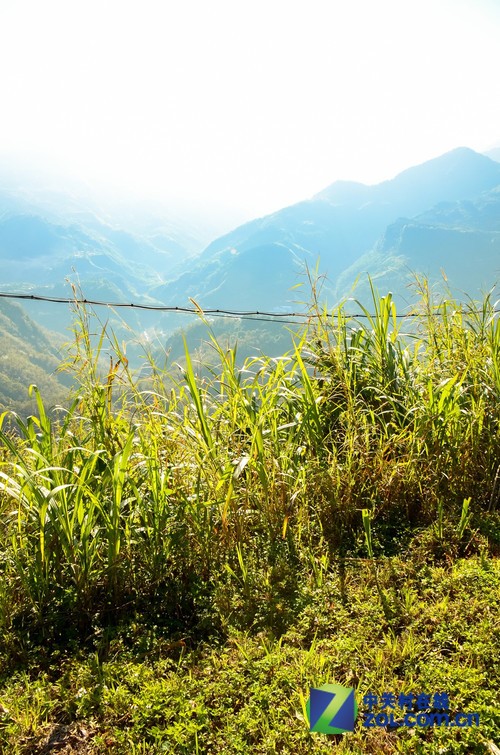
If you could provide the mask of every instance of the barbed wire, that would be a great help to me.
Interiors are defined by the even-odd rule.
[[[284,324],[305,325],[312,319],[324,317],[323,313],[311,312],[272,312],[257,310],[250,311],[216,308],[204,309],[199,306],[187,307],[121,302],[111,302],[86,298],[45,296],[40,294],[35,294],[0,292],[0,298],[45,302],[52,303],[95,306],[104,306],[112,308],[128,308],[138,310],[165,312],[181,314],[189,314],[206,315],[255,321],[276,322]],[[397,319],[414,318],[432,316],[441,316],[445,313],[438,311],[432,312],[412,312],[394,315]],[[346,317],[355,319],[370,318],[375,319],[378,315],[364,312],[362,313],[346,313]],[[471,310],[454,310],[454,314],[467,315]],[[491,313],[496,314],[500,313],[500,309],[494,308]],[[332,313],[325,316],[333,317]],[[302,318],[292,320],[289,318]]]

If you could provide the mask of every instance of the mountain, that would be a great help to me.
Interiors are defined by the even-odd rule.
[[[370,187],[364,187],[365,191],[349,202],[334,184],[318,194],[317,198],[326,199],[336,204],[353,204],[358,208],[368,202],[384,206],[390,211],[393,217],[400,215],[412,215],[422,212],[440,202],[471,198],[486,190],[493,188],[499,184],[500,169],[498,165],[489,158],[468,148],[461,147],[419,165],[407,169],[392,179]]]
[[[342,274],[338,286],[339,294],[348,295],[352,282],[357,276],[361,276],[356,291],[356,297],[364,301],[369,299],[369,286],[366,275],[367,271],[381,291],[393,291],[397,305],[404,306],[411,297],[410,287],[414,280],[414,271],[426,275],[443,294],[448,286],[460,299],[464,293],[471,295],[490,290],[494,284],[500,282],[500,186],[488,192],[483,192],[477,199],[438,203],[431,209],[412,218],[400,218],[388,227],[373,250],[362,256]]]
[[[0,218],[0,282],[2,292],[21,292],[63,297],[72,296],[68,280],[79,284],[87,298],[121,301],[150,300],[147,294],[148,289],[162,278],[148,262],[148,252],[151,256],[156,251],[143,241],[139,242],[132,237],[123,233],[121,238],[112,238],[117,232],[110,228],[107,235],[83,228],[76,224],[56,224],[38,215],[5,213]],[[61,330],[61,310],[39,306],[35,316],[39,322],[50,328]],[[169,268],[166,261],[163,268]]]
[[[203,228],[185,226],[155,206],[100,204],[77,186],[67,191],[55,184],[42,188],[18,184],[0,175],[0,290],[67,296],[72,294],[67,279],[80,284],[85,298],[184,307],[193,298],[203,308],[282,311],[304,309],[310,297],[309,290],[296,285],[307,281],[305,264],[313,271],[319,258],[319,271],[328,277],[321,294],[330,306],[352,295],[354,281],[359,280],[354,296],[370,307],[369,273],[382,293],[391,289],[400,308],[411,302],[413,273],[422,272],[444,285],[442,268],[453,291],[475,295],[499,279],[500,163],[469,149],[460,148],[402,172],[390,180],[372,186],[339,180],[309,199],[244,224],[202,246]],[[192,346],[207,336],[203,324],[181,314],[99,308],[98,315],[127,345],[127,357],[139,360],[143,344],[158,341],[175,355],[182,354],[182,341],[175,332],[178,327],[187,332]],[[276,324],[217,321],[217,331],[245,341],[245,350],[254,354],[253,344],[280,349],[284,342]],[[24,304],[30,317],[38,324],[65,334],[72,318],[69,307],[31,302]]]
[[[39,387],[45,402],[48,407],[64,402],[70,383],[69,377],[56,371],[61,362],[63,338],[57,334],[48,332],[33,321],[19,305],[5,299],[0,299],[0,414],[7,409],[17,411],[23,418],[35,412],[35,400],[29,397],[28,390],[29,385],[34,383]]]
[[[496,146],[484,153],[489,158],[498,162],[500,162],[500,146]]]
[[[216,233],[211,225],[204,222],[203,217],[190,225],[186,213],[179,215],[159,203],[137,202],[132,205],[126,200],[98,198],[84,185],[26,167],[19,168],[4,159],[0,159],[0,291],[30,293],[63,297],[72,296],[70,281],[77,284],[86,298],[126,302],[159,303],[149,295],[149,289],[179,274],[178,266],[203,248]],[[45,327],[63,332],[71,323],[69,311],[37,304],[31,307],[30,314]],[[155,320],[147,315],[140,318],[133,313],[125,312],[123,318],[127,325],[139,331],[154,324]],[[121,327],[122,319],[111,314],[117,327]],[[109,310],[103,313],[105,317],[110,315]]]
[[[436,272],[436,265],[429,263],[442,251],[443,255],[440,265],[449,269],[452,279],[463,280],[475,245],[481,243],[491,254],[484,252],[482,274],[486,280],[496,275],[496,249],[493,230],[487,229],[485,238],[480,237],[481,228],[469,228],[464,205],[454,208],[455,218],[447,217],[443,206],[459,202],[477,202],[477,222],[481,223],[489,211],[478,211],[484,193],[493,192],[486,202],[494,216],[497,211],[494,189],[500,185],[500,164],[467,148],[459,148],[444,155],[404,171],[391,180],[372,186],[349,182],[336,182],[310,199],[241,226],[211,243],[184,271],[178,278],[153,288],[150,293],[166,304],[181,304],[191,297],[204,307],[282,310],[293,305],[299,296],[290,288],[300,280],[298,276],[306,261],[312,268],[320,257],[320,270],[328,276],[329,283],[324,290],[331,303],[348,294],[358,272],[379,275],[384,259],[390,267],[408,265],[415,270]],[[398,229],[404,228],[404,241],[396,243],[392,240],[401,233]],[[399,284],[404,288],[405,282],[398,277]]]

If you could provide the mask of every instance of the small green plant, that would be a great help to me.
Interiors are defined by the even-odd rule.
[[[470,497],[463,500],[460,519],[457,528],[457,536],[459,540],[461,540],[467,527],[468,527],[471,518],[471,514],[469,512],[469,508],[471,499]]]

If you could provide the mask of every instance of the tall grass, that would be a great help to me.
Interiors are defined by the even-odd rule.
[[[17,416],[17,432],[6,429],[7,412],[0,420],[0,559],[10,595],[1,603],[12,607],[4,623],[21,614],[47,634],[57,622],[67,627],[72,620],[90,632],[97,615],[114,618],[139,611],[157,617],[182,632],[192,623],[236,621],[235,605],[257,626],[266,622],[280,632],[301,593],[300,584],[322,582],[330,558],[390,553],[407,546],[406,535],[439,522],[440,543],[446,535],[445,519],[453,522],[458,541],[470,541],[470,527],[495,509],[492,502],[500,464],[500,325],[491,298],[462,308],[450,300],[435,306],[423,284],[420,318],[399,320],[391,294],[379,298],[373,289],[373,310],[355,321],[341,306],[331,314],[316,308],[308,327],[296,336],[293,351],[276,360],[264,356],[238,363],[236,347],[225,349],[208,330],[216,365],[199,376],[187,347],[179,379],[174,367],[168,374],[152,362],[149,379],[133,375],[118,344],[104,326],[92,337],[96,322],[86,307],[77,307],[73,348],[67,363],[79,381],[72,404],[51,417],[34,385],[38,414],[25,422]],[[102,359],[105,345],[112,350],[109,365]]]

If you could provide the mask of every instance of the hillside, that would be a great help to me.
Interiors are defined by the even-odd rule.
[[[477,297],[481,291],[487,291],[500,282],[500,187],[471,200],[440,203],[431,209],[412,218],[400,218],[388,227],[372,252],[362,256],[340,276],[336,292],[339,297],[348,295],[354,278],[359,275],[360,279],[356,291],[356,296],[366,301],[371,295],[365,272],[370,274],[380,290],[391,290],[400,306],[411,300],[411,289],[415,270],[425,275],[433,282],[435,290],[444,294],[450,287],[460,298],[465,291],[472,292]]]
[[[55,373],[62,360],[62,348],[63,338],[58,334],[48,332],[35,323],[23,310],[20,306],[5,299],[0,299],[0,413],[7,410],[16,411],[23,419],[35,411],[36,405],[34,399],[28,396],[28,387],[32,384],[36,384],[44,395],[49,406],[66,402],[70,381],[67,376]]]

